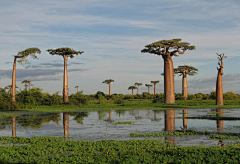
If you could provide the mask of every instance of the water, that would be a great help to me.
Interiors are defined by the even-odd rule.
[[[236,118],[240,113],[240,109],[188,109],[186,110],[169,110],[165,111],[147,110],[138,110],[126,111],[122,110],[102,111],[90,111],[62,112],[16,112],[16,117],[5,117],[0,119],[0,136],[18,136],[22,137],[43,136],[68,136],[73,137],[74,140],[88,140],[92,141],[103,140],[115,140],[146,139],[168,140],[178,145],[219,145],[219,140],[210,139],[208,136],[201,135],[174,137],[166,137],[154,138],[150,137],[146,138],[133,138],[128,135],[131,133],[139,133],[158,132],[179,130],[183,131],[190,130],[201,132],[208,131],[213,132],[236,133],[240,133],[240,119]],[[204,116],[222,117],[225,120],[212,120],[200,118]],[[224,140],[224,144],[239,142],[238,140]],[[118,122],[129,122],[130,120],[134,124],[121,125],[123,124],[115,124]],[[231,120],[234,116],[235,120]]]

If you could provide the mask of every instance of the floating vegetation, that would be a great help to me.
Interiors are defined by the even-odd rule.
[[[125,122],[116,122],[115,125],[123,125],[130,124],[134,124],[134,121],[128,121],[130,122],[123,121]]]
[[[230,112],[216,112],[212,111],[207,113],[208,114],[219,114],[228,113],[232,113]]]
[[[1,143],[5,142],[6,143],[24,143],[27,145],[17,146],[11,146],[4,144],[0,144],[0,163],[73,163],[239,163],[240,145],[236,144],[228,145],[224,147],[214,146],[210,147],[204,146],[177,146],[155,140],[132,140],[126,141],[104,140],[95,142],[89,141],[69,141],[63,138],[55,137],[36,137],[28,138],[18,137],[14,138],[8,137],[0,137]]]
[[[164,132],[158,132],[142,133],[130,133],[130,137],[155,137],[172,136],[179,136],[196,135],[206,135],[210,137],[208,138],[219,139],[236,139],[240,138],[240,133],[219,133],[213,133],[206,130],[205,132],[188,131],[180,131]]]

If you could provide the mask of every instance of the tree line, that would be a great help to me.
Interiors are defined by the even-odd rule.
[[[142,53],[150,53],[162,57],[164,64],[164,73],[161,74],[164,76],[164,103],[168,103],[173,104],[175,103],[174,80],[174,74],[179,74],[183,77],[182,84],[182,96],[185,100],[188,99],[187,86],[187,75],[195,75],[198,71],[195,67],[191,66],[184,65],[174,69],[172,57],[174,56],[177,57],[183,54],[188,50],[195,50],[195,46],[189,43],[185,42],[181,42],[181,39],[172,39],[170,40],[162,40],[146,45],[144,49],[141,50]],[[67,68],[67,61],[69,57],[72,58],[76,55],[79,55],[85,52],[81,51],[77,51],[67,47],[64,48],[50,49],[47,50],[50,55],[58,55],[63,57],[64,61],[63,93],[63,103],[68,103],[69,101],[68,85]],[[23,65],[29,61],[25,58],[29,56],[35,59],[39,58],[35,55],[41,53],[40,49],[35,47],[33,48],[29,48],[23,51],[18,52],[18,54],[14,56],[13,68],[12,79],[12,84],[10,88],[10,92],[12,100],[12,104],[16,102],[16,61]],[[217,54],[219,59],[218,66],[219,64],[216,86],[216,105],[223,105],[223,91],[222,86],[223,64],[223,59],[227,57],[222,54]],[[139,87],[143,83],[136,83],[127,89],[132,90],[132,96],[134,88],[138,90],[137,92],[139,95]],[[115,82],[111,78],[102,82],[109,85],[109,96],[111,96],[111,82]],[[154,86],[154,97],[156,97],[156,85],[160,81],[150,81]],[[148,87],[148,94],[149,92],[149,87],[153,86],[150,84],[145,84],[146,87]],[[25,81],[25,88],[27,85],[28,81]],[[78,86],[75,87],[78,89]]]

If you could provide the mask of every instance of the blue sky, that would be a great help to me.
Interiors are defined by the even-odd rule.
[[[29,59],[30,63],[23,67],[17,63],[17,86],[23,89],[24,85],[20,82],[26,79],[32,81],[34,86],[42,88],[44,92],[54,93],[63,89],[63,60],[61,56],[50,56],[46,50],[51,48],[69,47],[85,53],[68,60],[68,73],[70,94],[76,92],[75,86],[79,86],[79,90],[83,90],[83,94],[93,94],[100,90],[108,94],[108,86],[101,82],[107,79],[114,79],[115,81],[112,85],[112,93],[132,94],[127,88],[137,82],[145,84],[155,80],[161,80],[156,89],[158,93],[163,93],[163,79],[160,75],[163,71],[163,62],[161,57],[150,54],[140,53],[145,45],[160,40],[180,38],[184,41],[196,46],[196,50],[188,51],[178,57],[173,58],[174,67],[182,65],[192,65],[199,69],[198,74],[192,77],[188,77],[188,93],[209,93],[215,90],[215,85],[217,73],[216,69],[218,60],[216,53],[224,53],[228,58],[224,60],[223,92],[232,91],[240,94],[240,58],[239,54],[240,36],[240,2],[236,0],[220,0],[216,1],[202,0],[148,0],[117,1],[109,0],[50,0],[32,1],[28,0],[12,1],[0,0],[0,36],[0,53],[1,57],[0,66],[0,88],[11,84],[13,58],[18,52],[31,47],[38,47],[42,52],[39,56],[39,60]],[[181,93],[181,77],[175,76],[175,93]],[[148,91],[146,86],[140,86],[140,93]],[[153,88],[149,91],[153,93]]]

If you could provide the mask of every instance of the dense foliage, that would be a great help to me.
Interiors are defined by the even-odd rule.
[[[156,94],[156,97],[152,94],[145,92],[141,94],[131,95],[115,94],[109,95],[99,91],[95,94],[89,95],[84,95],[82,90],[75,94],[71,94],[69,97],[69,102],[64,104],[63,103],[63,99],[59,91],[53,94],[45,93],[39,88],[32,88],[28,90],[24,89],[24,90],[17,91],[16,96],[16,103],[11,101],[11,95],[7,89],[0,88],[0,110],[6,110],[25,109],[37,107],[42,106],[49,106],[60,105],[64,106],[68,105],[73,106],[77,106],[88,105],[90,100],[100,105],[106,105],[110,102],[114,102],[114,104],[125,105],[125,101],[128,100],[141,99],[150,100],[154,103],[163,103],[164,97],[163,93]],[[204,94],[200,93],[196,94],[189,94],[187,102],[193,100],[216,100],[216,92],[212,92],[209,94]],[[224,100],[240,100],[240,95],[232,92],[228,92],[223,94]],[[175,100],[184,100],[184,97],[178,92],[175,96]]]
[[[0,149],[0,163],[239,163],[240,158],[239,154],[240,152],[239,145],[231,145],[224,147],[220,147],[216,146],[212,147],[200,146],[195,146],[187,147],[176,146],[156,140],[135,140],[125,141],[103,140],[95,142],[89,141],[68,141],[67,139],[56,137],[36,137],[28,138],[18,137],[14,138],[10,137],[0,137],[1,144]]]

